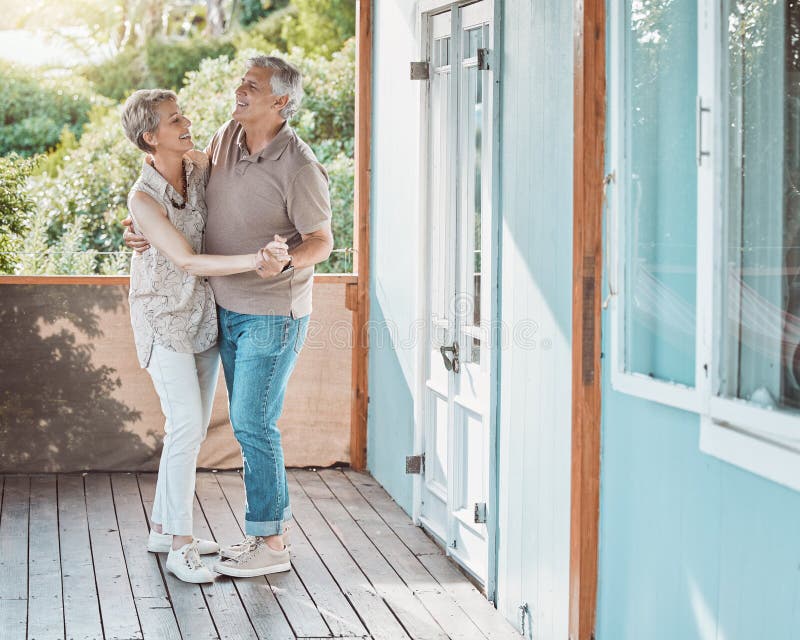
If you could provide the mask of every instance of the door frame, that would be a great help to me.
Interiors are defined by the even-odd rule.
[[[487,500],[491,506],[487,511],[487,570],[485,593],[487,599],[496,605],[497,592],[498,468],[499,357],[502,331],[499,323],[501,266],[500,153],[500,114],[502,30],[500,21],[502,13],[502,0],[486,0],[490,3],[492,42],[491,61],[493,77],[492,101],[491,190],[492,221],[491,225],[492,253],[492,268],[491,279],[486,294],[492,298],[493,314],[488,320],[490,328],[488,341],[494,347],[491,351],[489,404],[487,411],[489,430],[488,472],[489,482]],[[429,174],[428,156],[430,99],[429,82],[420,82],[419,118],[420,126],[419,168],[420,174],[419,208],[421,221],[418,238],[420,255],[417,288],[417,307],[420,311],[417,322],[420,331],[416,345],[415,363],[418,374],[414,391],[414,452],[423,451],[425,423],[425,381],[426,361],[431,336],[428,327],[429,309],[427,273],[429,268],[428,260],[427,225]],[[430,60],[431,18],[434,14],[455,10],[465,5],[474,4],[476,0],[447,1],[443,0],[421,0],[417,12],[417,31],[420,35],[419,54],[418,60]],[[422,489],[422,474],[413,477],[413,522],[420,524]]]

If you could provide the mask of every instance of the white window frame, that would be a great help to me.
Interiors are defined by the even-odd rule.
[[[610,319],[611,383],[616,391],[698,414],[700,421],[699,447],[701,451],[793,489],[800,490],[800,414],[785,410],[764,408],[743,400],[716,395],[720,387],[719,372],[723,356],[722,341],[723,288],[727,285],[723,266],[724,198],[724,125],[726,97],[722,79],[722,4],[714,0],[699,0],[698,9],[698,117],[702,117],[703,136],[697,143],[711,154],[703,157],[697,169],[697,267],[695,354],[695,387],[653,379],[645,375],[625,371],[624,263],[625,259],[626,196],[630,191],[624,182],[626,118],[625,105],[625,0],[615,0],[611,7],[609,71],[609,159],[613,180],[608,191],[606,224]],[[699,112],[700,101],[709,112]]]

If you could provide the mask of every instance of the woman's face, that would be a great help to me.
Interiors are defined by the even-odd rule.
[[[182,114],[176,102],[168,99],[157,106],[157,112],[159,116],[159,124],[151,140],[145,140],[156,149],[154,153],[174,152],[182,154],[194,147],[190,131],[191,121]]]

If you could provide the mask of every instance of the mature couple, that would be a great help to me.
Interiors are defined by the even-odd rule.
[[[211,582],[215,575],[200,561],[200,555],[221,552],[214,571],[231,576],[246,577],[290,570],[290,557],[283,538],[284,524],[291,516],[281,440],[276,422],[282,410],[285,388],[307,333],[314,265],[328,258],[333,244],[327,173],[286,121],[297,111],[303,94],[300,71],[279,58],[260,56],[251,59],[236,91],[232,119],[217,131],[205,151],[193,150],[189,119],[181,112],[173,91],[139,90],[127,100],[121,117],[126,136],[148,155],[128,200],[132,229],[125,232],[125,243],[136,250],[131,263],[130,307],[139,363],[149,372],[167,418],[147,550],[169,553],[165,567],[184,582]],[[246,495],[245,540],[221,551],[217,543],[193,538],[192,516],[197,456],[209,423],[221,357],[227,387],[231,422],[242,452]]]

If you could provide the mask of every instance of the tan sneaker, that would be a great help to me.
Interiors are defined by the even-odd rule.
[[[285,545],[282,551],[276,551],[269,547],[263,537],[250,537],[242,543],[244,549],[237,555],[227,560],[217,562],[214,566],[214,570],[218,573],[234,577],[251,577],[276,573],[291,570],[289,550]]]
[[[245,536],[245,538],[239,542],[219,549],[220,556],[223,560],[233,558],[249,548],[250,544],[254,539],[254,536]],[[291,545],[288,541],[288,536],[290,529],[290,525],[284,525],[283,534],[282,534],[284,543],[287,549],[291,549]]]

